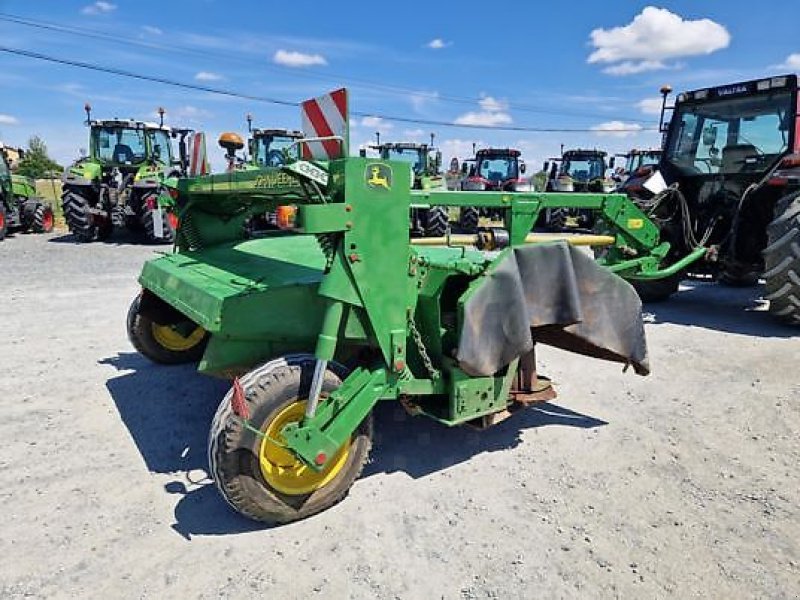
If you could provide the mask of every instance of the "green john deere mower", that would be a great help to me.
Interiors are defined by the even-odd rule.
[[[132,305],[128,320],[129,337],[141,352],[158,363],[199,360],[199,371],[233,380],[211,424],[208,447],[210,473],[227,502],[243,515],[265,522],[288,522],[315,514],[343,498],[367,461],[373,437],[372,410],[379,401],[399,401],[410,414],[425,416],[447,426],[490,426],[531,403],[554,398],[555,391],[536,371],[535,344],[547,344],[600,359],[616,361],[643,375],[649,370],[639,297],[622,276],[658,279],[672,274],[659,268],[670,247],[660,241],[658,230],[625,195],[412,190],[410,165],[405,161],[327,156],[324,162],[309,157],[279,166],[184,179],[178,183],[179,228],[174,252],[146,262],[139,279],[143,289]],[[466,235],[411,239],[408,225],[411,206],[479,207],[500,213],[503,225]],[[560,206],[595,211],[599,233],[583,236],[530,234],[541,211]],[[274,211],[279,229],[247,239],[244,226],[250,216]],[[589,244],[607,250],[599,263],[576,246]],[[325,138],[345,146],[344,134]]]

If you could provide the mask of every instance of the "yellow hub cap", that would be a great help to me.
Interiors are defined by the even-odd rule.
[[[287,449],[282,448],[273,442],[284,445],[285,441],[280,432],[287,424],[300,422],[304,416],[306,401],[297,401],[285,407],[267,424],[265,432],[266,436],[261,442],[259,454],[259,462],[262,475],[267,483],[277,491],[287,495],[305,495],[323,487],[332,481],[344,467],[350,452],[350,439],[339,449],[322,471],[318,472],[307,466]]]
[[[188,351],[201,342],[205,334],[204,328],[198,326],[187,336],[183,335],[171,325],[160,325],[152,323],[152,333],[153,337],[158,344],[167,350],[177,352]]]

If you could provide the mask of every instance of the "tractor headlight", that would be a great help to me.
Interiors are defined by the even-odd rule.
[[[531,181],[520,180],[513,183],[511,187],[512,191],[519,192],[530,192],[534,191]]]

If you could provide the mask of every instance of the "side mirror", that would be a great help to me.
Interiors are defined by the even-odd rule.
[[[613,169],[615,166],[615,157],[612,156],[609,161],[609,168]]]
[[[468,163],[464,162],[461,166],[461,172],[466,175],[468,173],[468,169],[469,169]]]
[[[526,164],[523,162],[521,162],[519,167],[521,175],[522,173],[523,175],[526,171]]]
[[[361,148],[360,150],[359,148],[359,156],[362,158],[366,158],[366,150],[365,148]]]
[[[550,164],[549,161],[544,161],[542,170],[546,173],[549,169]]]

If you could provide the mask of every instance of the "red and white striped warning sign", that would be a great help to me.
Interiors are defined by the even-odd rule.
[[[338,136],[344,141],[328,140],[320,142],[310,142],[303,144],[303,157],[307,159],[329,160],[345,156],[347,152],[348,140],[348,103],[347,90],[342,88],[325,95],[302,102],[301,111],[302,128],[306,138]]]
[[[202,132],[196,132],[190,135],[188,142],[189,166],[189,176],[205,175],[209,173],[210,169],[207,157],[206,150],[205,134]]]

